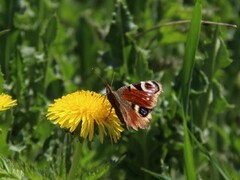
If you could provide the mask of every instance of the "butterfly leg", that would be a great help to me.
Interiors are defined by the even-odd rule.
[[[109,112],[107,118],[106,116],[106,120],[107,120],[111,113],[113,108],[113,106],[111,106],[111,108]]]

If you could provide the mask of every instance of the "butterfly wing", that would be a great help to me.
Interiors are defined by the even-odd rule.
[[[146,107],[144,108],[152,109],[156,106],[158,97],[161,92],[162,92],[162,85],[154,81],[142,81],[142,82],[134,84],[131,84],[127,86],[121,88],[117,91],[121,94],[122,98],[123,99],[137,105],[141,107]]]
[[[114,91],[112,89],[110,85],[108,84],[106,84],[106,93],[107,97],[113,108],[114,108],[117,115],[120,120],[120,121],[124,123],[125,122],[124,118],[125,120],[124,116],[126,116],[126,112],[122,110],[121,105],[121,99],[118,94]]]
[[[127,127],[130,127],[136,130],[139,128],[144,129],[148,128],[149,124],[150,121],[152,117],[151,113],[151,109],[149,109],[132,104],[129,103],[129,105],[125,105],[123,108],[127,113],[126,120],[125,120]]]
[[[147,128],[151,118],[151,111],[156,104],[157,102],[158,95],[161,93],[162,89],[160,84],[154,81],[145,81],[147,82],[142,82],[135,84],[128,85],[121,88],[116,91],[112,91],[111,87],[107,84],[106,86],[107,92],[107,97],[114,108],[119,119],[126,124],[127,127],[130,127],[136,130],[139,128],[143,129]]]

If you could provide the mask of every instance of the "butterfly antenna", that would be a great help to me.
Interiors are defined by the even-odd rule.
[[[104,85],[108,84],[107,83],[99,74],[94,67],[93,69],[92,67],[92,70],[96,76],[98,76],[100,80],[101,80]],[[106,98],[106,93],[103,101],[104,102]]]
[[[92,70],[97,77],[101,80],[103,84],[106,84],[106,81],[100,76],[99,72],[97,72],[95,68],[92,68]]]
[[[114,80],[115,74],[115,72],[113,72],[113,73],[110,85],[112,86]]]

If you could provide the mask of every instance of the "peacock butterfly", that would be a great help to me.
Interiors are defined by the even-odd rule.
[[[162,91],[162,87],[160,83],[150,80],[152,81],[142,81],[138,83],[134,84],[127,85],[120,88],[116,91],[113,91],[110,85],[106,83],[106,91],[107,97],[112,106],[115,110],[118,117],[127,127],[128,128],[130,127],[136,130],[138,130],[138,128],[145,129],[147,128],[151,119],[151,113],[152,109],[156,106],[158,98],[158,97]]]

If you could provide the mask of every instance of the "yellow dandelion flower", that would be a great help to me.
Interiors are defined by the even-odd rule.
[[[3,111],[8,109],[12,107],[17,105],[17,101],[12,99],[12,98],[11,96],[7,94],[1,93],[0,96],[0,111]]]
[[[102,141],[103,143],[104,135],[108,133],[111,139],[115,142],[119,139],[123,130],[121,123],[116,114],[114,108],[112,108],[110,103],[105,96],[91,91],[85,91],[81,90],[83,91],[79,91],[66,95],[61,98],[54,100],[54,103],[49,105],[47,116],[49,120],[53,121],[54,124],[59,124],[61,128],[67,128],[71,133],[80,127],[80,137],[87,139],[92,140],[96,131],[95,128],[98,127],[98,131],[101,143]]]

